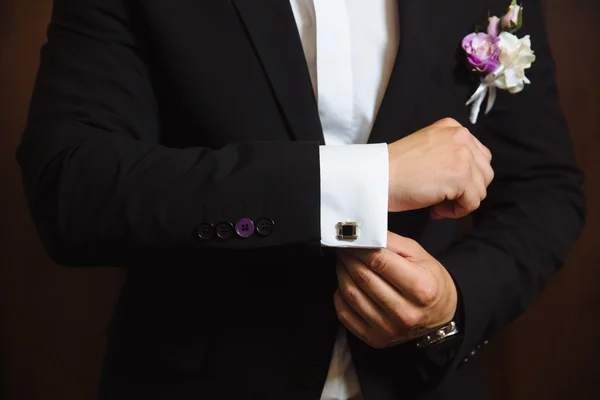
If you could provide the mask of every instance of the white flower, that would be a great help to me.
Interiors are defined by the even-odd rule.
[[[499,74],[495,74],[494,85],[500,89],[507,90],[511,93],[515,94],[523,90],[524,86],[531,83],[525,75],[525,70],[529,68],[536,58],[531,48],[530,36],[526,36],[520,39],[508,32],[502,32],[499,36],[500,40],[498,44],[500,51],[499,59],[500,63]]]

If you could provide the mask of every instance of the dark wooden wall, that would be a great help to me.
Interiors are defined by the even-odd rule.
[[[8,400],[84,400],[93,398],[103,351],[104,327],[110,314],[121,280],[119,271],[105,269],[65,269],[52,264],[42,250],[27,212],[14,153],[23,127],[38,60],[38,50],[44,40],[51,0],[0,0],[0,321],[0,398]],[[587,174],[586,188],[589,200],[589,219],[585,233],[574,249],[567,267],[561,272],[531,310],[495,338],[485,353],[489,389],[492,399],[557,399],[600,398],[598,379],[600,375],[600,229],[600,0],[545,0],[549,34],[557,63],[561,100],[568,118],[580,164]]]

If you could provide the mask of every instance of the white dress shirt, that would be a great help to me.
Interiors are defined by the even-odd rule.
[[[385,91],[397,52],[399,40],[399,24],[396,0],[290,0],[302,43],[317,103],[326,145],[320,147],[321,187],[321,237],[323,246],[383,248],[387,243],[387,212],[389,171],[387,144],[366,144]],[[335,343],[327,380],[320,400],[360,400],[362,396],[348,347],[345,331],[341,329]],[[336,239],[336,223],[345,221],[358,223],[358,239],[350,243]]]

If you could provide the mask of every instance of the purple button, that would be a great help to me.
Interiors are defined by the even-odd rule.
[[[237,235],[242,238],[247,238],[253,235],[255,228],[254,222],[251,220],[247,218],[241,218],[235,225],[235,230]]]

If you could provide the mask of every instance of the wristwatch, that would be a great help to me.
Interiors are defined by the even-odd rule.
[[[426,348],[433,345],[444,342],[457,335],[459,332],[456,321],[452,321],[444,326],[439,328],[433,332],[417,340],[417,348]]]

